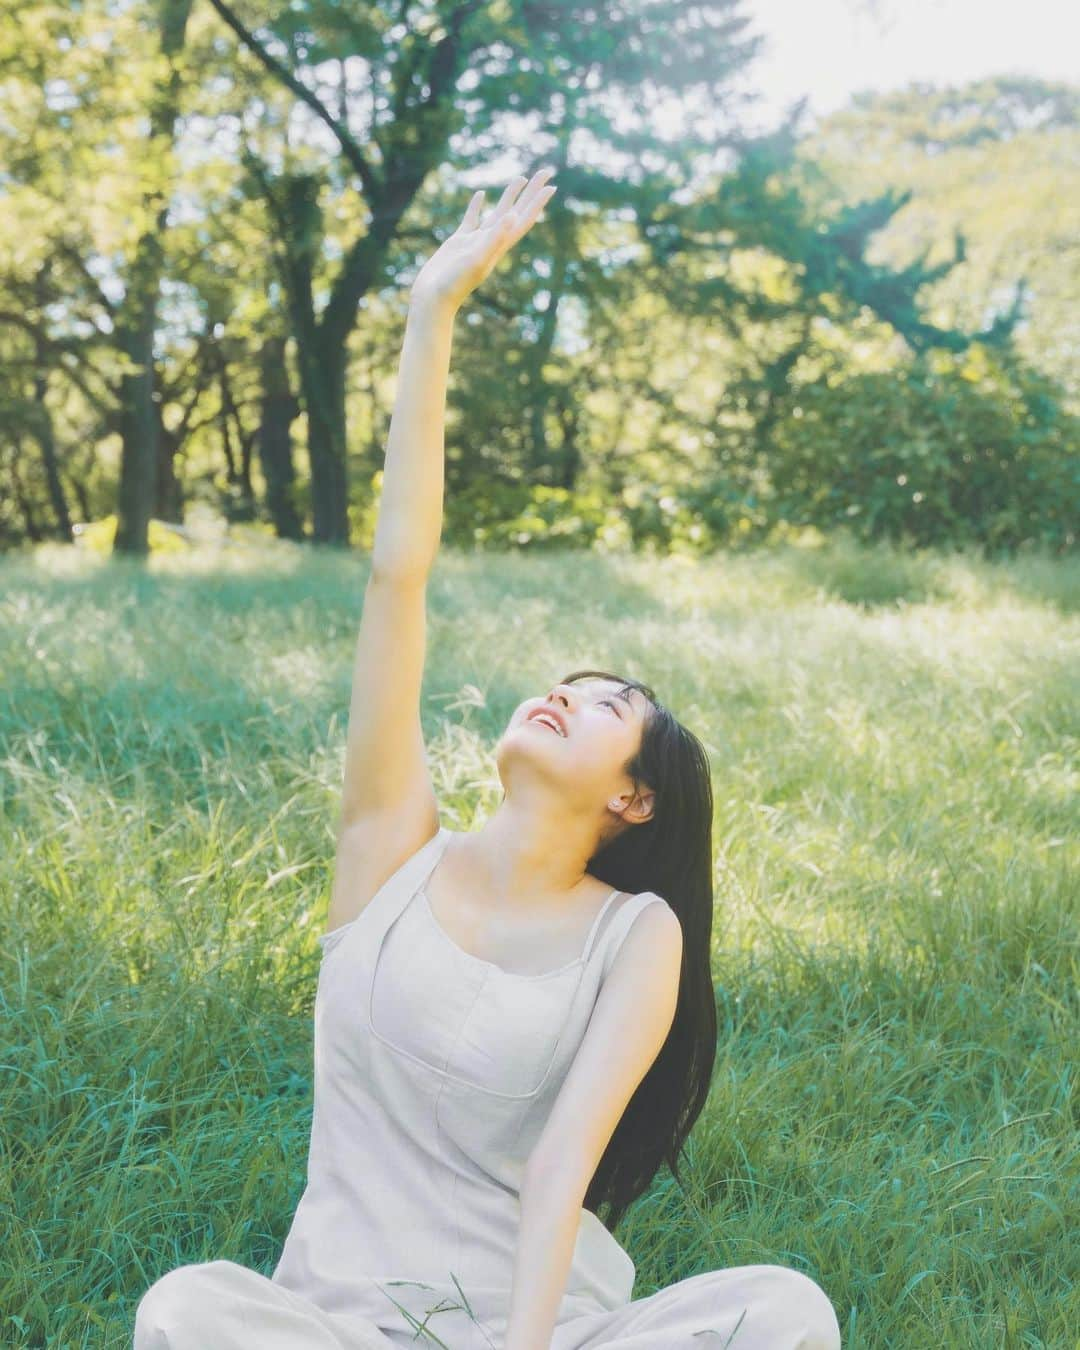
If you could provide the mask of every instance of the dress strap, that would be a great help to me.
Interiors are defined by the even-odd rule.
[[[371,924],[379,922],[386,926],[423,885],[447,846],[453,831],[442,825],[429,839],[400,864],[380,886],[357,917],[319,937],[318,941],[325,955],[349,934],[361,927],[368,930]]]
[[[595,939],[599,931],[603,918],[616,898],[621,893],[618,888],[614,888],[609,895],[592,923],[581,959],[587,962]]]
[[[648,891],[633,895],[619,908],[604,930],[600,948],[603,967],[602,973],[605,978],[618,951],[638,914],[649,905],[653,903],[667,903],[664,898],[654,892]]]

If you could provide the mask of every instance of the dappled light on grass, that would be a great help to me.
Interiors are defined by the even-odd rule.
[[[1080,1321],[1071,1216],[1080,1206],[1076,1128],[1078,781],[1076,561],[990,563],[957,554],[909,558],[820,539],[707,560],[442,555],[431,583],[422,719],[443,824],[468,830],[497,805],[501,790],[490,753],[516,704],[585,662],[644,678],[708,746],[715,794],[716,910],[713,957],[721,1031],[713,1094],[691,1142],[688,1198],[661,1175],[619,1231],[638,1263],[638,1295],[704,1268],[779,1260],[818,1277],[838,1308],[847,1346],[1002,1345],[1062,1346]],[[20,1308],[25,1342],[125,1347],[135,1300],[157,1275],[181,1262],[224,1256],[269,1271],[302,1187],[310,1116],[311,999],[330,884],[352,661],[368,563],[360,556],[307,555],[269,542],[207,558],[193,551],[152,558],[148,569],[51,548],[1,561],[0,908],[5,1077],[0,1080],[10,1203],[0,1309]]]

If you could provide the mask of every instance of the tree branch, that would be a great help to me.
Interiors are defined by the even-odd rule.
[[[334,134],[346,158],[360,178],[365,192],[372,203],[377,200],[380,189],[379,179],[346,126],[332,115],[315,94],[282,63],[267,50],[243,24],[223,0],[209,0],[210,4],[243,44],[264,66],[270,73],[316,114]]]
[[[111,318],[115,318],[118,307],[105,293],[96,277],[92,274],[86,261],[77,247],[67,239],[57,241],[56,250],[59,255],[68,259],[91,288],[94,298]]]

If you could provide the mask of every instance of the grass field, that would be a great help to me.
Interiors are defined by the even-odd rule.
[[[1078,1099],[1080,562],[1033,558],[994,565],[956,555],[905,555],[835,542],[694,561],[581,555],[468,557],[443,551],[431,582],[423,717],[443,823],[469,829],[494,808],[501,794],[490,751],[515,706],[576,666],[602,666],[646,680],[707,746],[714,770],[716,882],[715,973],[721,1034],[712,1093],[689,1148],[689,1198],[663,1173],[616,1232],[638,1264],[635,1298],[703,1269],[762,1262],[791,1264],[819,1281],[836,1305],[847,1348],[1080,1346],[1080,1103]],[[52,546],[0,561],[0,1008],[0,1345],[126,1347],[136,1303],[149,1282],[179,1263],[226,1257],[270,1273],[303,1184],[310,1113],[311,1006],[330,879],[352,653],[367,562],[269,545],[153,556],[148,570]]]

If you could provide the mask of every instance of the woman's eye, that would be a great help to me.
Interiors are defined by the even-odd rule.
[[[612,700],[608,699],[603,699],[599,701],[601,705],[605,704],[613,709],[618,714],[616,706]]]

